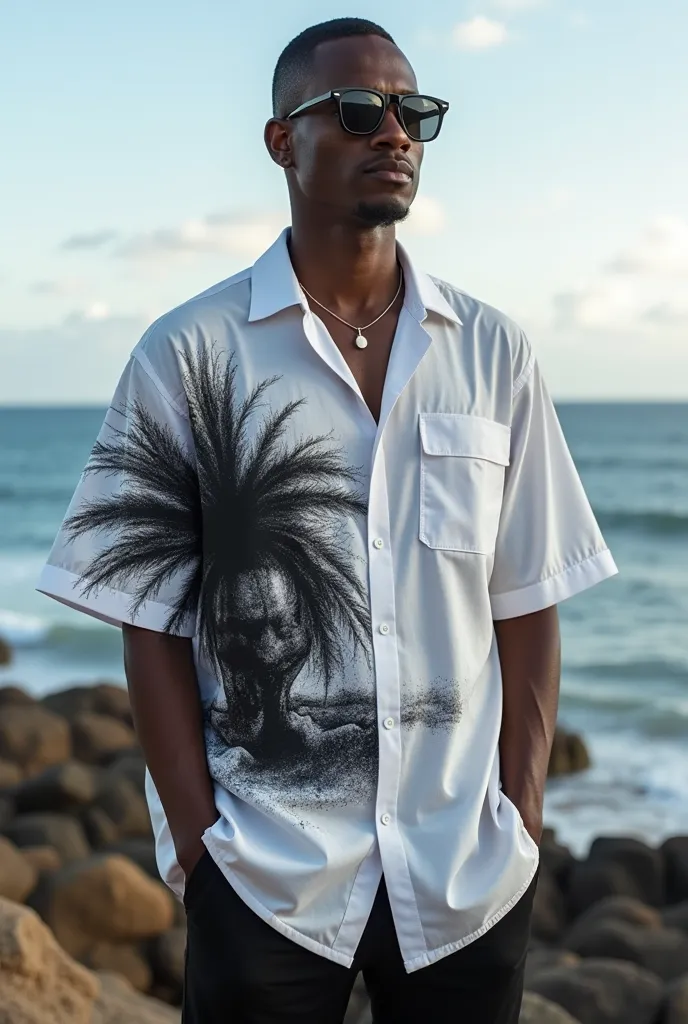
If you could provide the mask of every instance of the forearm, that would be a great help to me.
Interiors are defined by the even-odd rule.
[[[191,640],[126,625],[123,629],[125,668],[136,731],[150,772],[163,806],[182,868],[186,859],[190,865],[201,845],[201,835],[217,818],[212,785],[207,765],[200,701]]]
[[[528,829],[538,842],[542,825],[542,807],[550,757],[557,720],[561,662],[560,635],[557,608],[552,607],[530,615],[495,622],[495,626],[503,681],[503,714],[500,740],[501,781],[504,792],[519,810]]]

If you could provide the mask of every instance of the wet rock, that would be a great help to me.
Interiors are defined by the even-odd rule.
[[[576,862],[576,858],[568,848],[557,841],[554,831],[550,829],[545,829],[540,846],[540,862],[542,866],[552,877],[562,891],[566,890],[572,868]]]
[[[536,976],[544,971],[557,967],[572,967],[579,963],[580,957],[571,951],[555,948],[543,947],[529,951],[526,962],[525,975],[525,988],[531,988],[531,982]]]
[[[127,778],[123,776],[107,778],[101,787],[92,806],[102,811],[115,826],[116,834],[108,843],[112,843],[124,838],[152,838],[152,829],[149,812],[145,798]]]
[[[684,902],[667,907],[661,912],[662,921],[666,927],[677,928],[688,934],[688,900]]]
[[[0,666],[5,666],[10,664],[12,660],[12,651],[8,642],[0,638]]]
[[[631,962],[647,969],[666,981],[672,980],[688,972],[688,938],[683,932],[663,928],[653,929],[643,928],[617,920],[602,920],[571,948],[583,958],[595,958],[616,959]]]
[[[64,864],[87,857],[91,851],[83,829],[79,821],[67,815],[47,812],[38,812],[16,816],[3,831],[18,847],[54,846]]]
[[[0,832],[4,831],[5,827],[10,823],[15,814],[14,800],[4,796],[0,796]]]
[[[534,899],[531,926],[533,936],[546,941],[555,941],[562,935],[567,922],[565,900],[555,881],[546,869],[541,866]]]
[[[23,847],[21,853],[28,863],[36,870],[39,875],[56,871],[62,866],[62,861],[58,852],[54,847],[48,846]]]
[[[0,759],[0,791],[12,789],[20,783],[23,777],[22,771],[18,765],[10,761],[4,759]]]
[[[660,929],[663,922],[659,911],[634,898],[622,896],[610,896],[592,906],[578,918],[564,936],[562,942],[566,948],[575,949],[598,927],[601,922],[610,920],[625,923],[647,929]]]
[[[180,1024],[179,1012],[157,1000],[140,995],[131,987],[127,981],[118,975],[99,972],[98,976],[102,986],[101,993],[94,1006],[94,1014],[91,1024]]]
[[[591,762],[587,748],[583,740],[578,734],[568,733],[559,727],[556,731],[549,763],[548,773],[550,777],[575,773],[583,771],[590,767]]]
[[[118,829],[106,813],[97,807],[90,807],[85,809],[80,818],[89,842],[94,850],[103,851],[117,841],[119,837]]]
[[[26,780],[15,790],[15,800],[17,812],[49,811],[64,812],[73,812],[92,802],[96,795],[98,783],[98,775],[94,769],[75,761],[69,761],[59,765],[54,765],[38,775]]]
[[[6,685],[0,688],[0,707],[5,707],[10,705],[21,706],[27,706],[36,704],[35,699],[22,688],[16,685]]]
[[[25,775],[35,774],[52,765],[62,763],[71,757],[71,736],[68,721],[38,705],[20,706],[11,704],[3,708],[0,717],[0,757],[18,765]]]
[[[665,996],[665,1001],[661,1018],[661,1024],[688,1024],[688,976],[679,979],[667,988]]]
[[[106,774],[107,779],[125,778],[143,795],[145,791],[145,777],[146,767],[142,750],[135,748],[130,750],[126,750],[115,755],[108,764]]]
[[[88,764],[99,765],[104,763],[118,752],[135,746],[136,738],[132,728],[117,719],[110,716],[91,712],[85,712],[76,716],[72,721],[72,735],[74,754],[76,758]]]
[[[140,992],[145,993],[150,990],[153,979],[152,970],[137,946],[132,944],[97,943],[88,953],[82,962],[88,967],[96,971],[101,970],[114,973],[126,979],[133,988]]]
[[[596,861],[590,859],[586,861],[576,862],[570,872],[566,899],[569,918],[574,919],[578,917],[595,904],[609,896],[627,896],[643,902],[641,888],[630,872],[623,866],[614,862]]]
[[[532,990],[565,1008],[575,1018],[586,1024],[654,1024],[663,999],[663,987],[659,978],[637,965],[613,960],[592,960],[582,960],[576,967],[561,967],[542,972],[531,983]]]
[[[45,707],[71,720],[84,713],[92,713],[105,715],[118,719],[131,726],[131,710],[127,689],[113,683],[97,683],[91,686],[76,686],[47,695],[42,701]]]
[[[526,991],[523,997],[523,1001],[518,1024],[580,1024],[580,1022],[573,1018],[565,1009],[535,993]]]
[[[673,904],[688,900],[688,836],[676,836],[665,841],[660,850],[662,856],[664,860],[666,884],[666,903]]]
[[[52,875],[42,878],[31,901],[65,949],[73,956],[84,958],[97,943],[132,943],[161,934],[171,928],[173,917],[172,897],[164,885],[149,878],[134,864],[119,856],[96,855],[78,863],[68,865]]]
[[[151,942],[149,954],[156,984],[173,993],[173,1001],[177,1001],[181,996],[184,976],[186,941],[186,929],[182,927],[176,927],[166,932]]]
[[[0,835],[0,896],[19,903],[23,902],[36,885],[38,874],[36,870],[27,860],[13,843]]]
[[[664,905],[665,883],[664,857],[663,853],[634,838],[600,837],[593,842],[588,857],[590,862],[619,865],[633,879],[639,898],[649,905],[657,907]]]

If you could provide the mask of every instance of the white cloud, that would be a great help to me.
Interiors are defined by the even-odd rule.
[[[446,222],[446,214],[442,205],[438,200],[428,196],[418,195],[415,199],[408,217],[403,223],[400,229],[414,235],[429,236],[441,234]]]
[[[509,13],[520,13],[543,7],[547,4],[547,0],[493,0],[494,6],[500,10]]]
[[[481,16],[476,16],[469,20],[456,24],[452,32],[453,41],[456,47],[462,50],[480,50],[497,47],[506,42],[508,34],[506,24]]]
[[[64,250],[89,250],[103,247],[113,241],[117,236],[116,232],[110,229],[106,229],[85,233],[75,234],[67,238],[60,244],[60,248]]]
[[[577,288],[555,297],[555,308],[560,326],[616,332],[652,333],[660,327],[666,330],[688,327],[688,222],[676,217],[663,217],[655,220],[644,230],[636,242],[620,253],[594,277],[584,282]]]
[[[226,253],[241,256],[250,260],[254,259],[271,244],[287,219],[276,213],[249,215],[231,212],[211,214],[201,219],[190,219],[177,228],[166,228],[133,237],[121,244],[115,252],[120,258],[135,259],[189,257],[212,253]]]

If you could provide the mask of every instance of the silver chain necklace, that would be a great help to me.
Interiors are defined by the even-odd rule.
[[[299,282],[302,289],[307,296],[321,308],[337,320],[358,333],[354,341],[357,348],[364,349],[368,347],[368,340],[362,332],[373,326],[386,315],[395,303],[401,291],[403,283],[403,272],[400,267],[399,285],[392,301],[378,317],[370,323],[364,326],[358,327],[349,323],[326,307],[307,291],[305,287]]]

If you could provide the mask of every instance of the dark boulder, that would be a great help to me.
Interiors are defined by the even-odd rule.
[[[663,853],[634,838],[600,837],[593,842],[589,852],[588,861],[600,864],[614,864],[620,866],[630,875],[637,887],[639,897],[649,905],[659,907],[664,904],[665,890],[665,866]]]
[[[660,849],[661,854],[664,860],[666,885],[666,903],[673,904],[688,900],[688,836],[676,836],[665,841]]]
[[[531,930],[534,937],[550,942],[556,941],[561,935],[567,923],[565,900],[554,879],[545,868],[541,867],[539,874],[534,900],[531,922]]]
[[[72,812],[90,803],[95,797],[98,785],[98,775],[92,768],[75,761],[69,761],[62,764],[52,766],[38,775],[24,781],[15,791],[15,800],[17,811],[21,813],[36,811]]]
[[[4,830],[5,835],[20,847],[50,846],[55,847],[64,865],[90,855],[90,848],[82,827],[78,820],[67,815],[45,812],[18,815]]]
[[[648,929],[616,920],[602,920],[571,948],[583,958],[598,958],[623,960],[637,964],[652,972],[665,981],[670,981],[688,972],[688,937],[681,931],[670,929]]]
[[[635,964],[612,960],[584,960],[574,967],[558,967],[538,974],[531,983],[532,990],[563,1007],[575,1018],[586,1024],[655,1024],[663,999],[663,987],[659,978]]]

